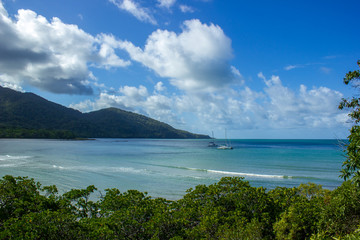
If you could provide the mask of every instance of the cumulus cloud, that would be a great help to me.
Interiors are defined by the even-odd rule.
[[[343,96],[340,92],[324,87],[314,87],[309,89],[304,85],[299,85],[298,91],[290,89],[283,84],[279,76],[272,76],[268,79],[260,72],[258,76],[263,80],[263,90],[254,92],[249,86],[244,86],[238,90],[227,88],[220,92],[186,92],[181,95],[176,95],[163,91],[163,84],[159,82],[155,84],[153,93],[143,86],[135,87],[124,86],[114,93],[102,93],[98,99],[93,101],[86,101],[71,106],[80,110],[92,110],[112,106],[134,111],[168,123],[178,128],[186,126],[188,130],[205,133],[211,130],[223,131],[224,127],[234,130],[244,130],[255,129],[259,130],[278,129],[335,129],[339,127],[343,127],[347,118],[347,114],[338,110],[337,105]]]
[[[64,24],[59,18],[52,18],[50,22],[45,18],[30,10],[19,10],[15,20],[9,17],[0,0],[0,81],[2,86],[19,86],[24,82],[48,91],[56,93],[81,94],[92,94],[92,89],[89,83],[93,75],[88,69],[88,65],[92,65],[105,68],[126,66],[131,63],[123,60],[116,56],[115,52],[111,45],[104,36],[94,37],[80,29],[75,25]]]
[[[139,113],[144,114],[160,121],[177,125],[181,124],[181,120],[176,113],[174,107],[176,103],[175,98],[171,98],[161,94],[155,92],[153,95],[149,94],[148,89],[141,85],[139,87],[129,86],[124,86],[116,91],[110,93],[106,92],[101,93],[97,99],[93,101],[88,100],[75,104],[69,106],[73,108],[84,112],[106,108],[110,106],[119,108]],[[155,88],[162,88],[162,84],[158,83]]]
[[[144,49],[135,46],[130,42],[122,42],[121,45],[129,54],[132,59],[141,63],[145,66],[153,70],[162,77],[169,78],[172,84],[180,89],[187,91],[213,91],[228,85],[234,80],[234,70],[229,63],[233,56],[232,53],[231,40],[227,37],[219,26],[212,24],[203,24],[198,20],[190,20],[184,22],[181,34],[164,30],[158,30],[152,33],[148,38]]]
[[[117,42],[113,36],[104,34],[100,34],[96,37],[96,41],[99,45],[98,57],[97,61],[100,67],[103,67],[107,69],[114,67],[124,67],[130,65],[130,61],[126,61],[118,57],[115,52],[116,49],[119,48]]]
[[[141,85],[140,84],[139,88],[134,87],[126,86],[120,88],[119,91],[121,93],[127,98],[133,102],[140,102],[144,100],[148,95],[148,93],[147,88]]]
[[[0,81],[5,85],[21,86],[23,82],[54,93],[85,94],[92,94],[91,82],[96,80],[89,67],[105,68],[122,67],[128,66],[132,62],[121,59],[116,53],[118,49],[127,51],[131,59],[139,62],[156,72],[160,76],[169,79],[171,84],[182,90],[189,92],[214,91],[225,87],[241,76],[240,72],[228,63],[232,58],[231,40],[227,37],[219,26],[212,24],[204,24],[197,20],[185,21],[179,34],[164,30],[157,30],[148,37],[144,49],[137,47],[130,42],[118,40],[113,35],[101,34],[93,36],[80,29],[75,25],[65,24],[59,18],[54,18],[50,21],[30,10],[19,10],[15,19],[11,19],[0,2],[1,9],[0,28]],[[131,6],[132,2],[110,0],[115,4],[122,6]]]
[[[158,24],[157,23],[155,19],[150,13],[148,9],[146,8],[141,7],[140,5],[132,0],[108,0],[120,9],[128,12],[134,16],[134,17],[143,22],[148,22],[154,25]],[[168,2],[166,1],[161,1],[164,2]]]
[[[314,87],[309,91],[306,86],[300,85],[298,93],[284,86],[278,76],[273,76],[268,80],[261,74],[258,75],[263,79],[266,85],[264,91],[267,97],[266,106],[267,104],[266,113],[267,117],[272,124],[271,127],[299,127],[303,126],[314,127],[333,127],[339,124],[343,124],[343,122],[339,122],[339,118],[343,120],[346,113],[341,112],[336,108],[343,95],[339,92],[325,87]]]

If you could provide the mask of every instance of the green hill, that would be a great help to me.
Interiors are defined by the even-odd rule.
[[[109,108],[87,113],[82,113],[78,111],[49,101],[32,93],[22,93],[6,88],[0,87],[0,137],[14,138],[177,138],[209,138],[209,136],[189,133],[185,131],[175,129],[169,125],[142,115],[114,108]]]

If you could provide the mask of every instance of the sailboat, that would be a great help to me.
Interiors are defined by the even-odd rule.
[[[218,147],[218,146],[215,142],[214,140],[212,142],[211,140],[208,144],[208,147]],[[212,132],[212,139],[216,139],[214,137],[214,135],[213,130]]]
[[[225,128],[225,132],[226,144],[224,145],[220,145],[222,146],[217,147],[217,149],[222,150],[232,150],[233,148],[229,143],[228,139],[227,138],[227,133]]]

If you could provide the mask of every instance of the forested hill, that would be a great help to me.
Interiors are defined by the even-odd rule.
[[[87,113],[82,113],[78,111],[49,101],[39,96],[32,93],[22,93],[6,88],[0,87],[0,137],[5,138],[99,138],[202,138],[209,138],[209,136],[189,133],[185,131],[175,129],[169,125],[142,115],[114,108],[109,108]]]

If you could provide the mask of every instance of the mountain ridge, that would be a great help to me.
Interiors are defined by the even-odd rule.
[[[0,86],[0,137],[17,138],[120,138],[146,138],[205,139],[210,138],[209,136],[191,133],[186,131],[176,129],[167,124],[140,114],[135,113],[112,107],[86,113],[54,103],[33,93],[24,93]]]

